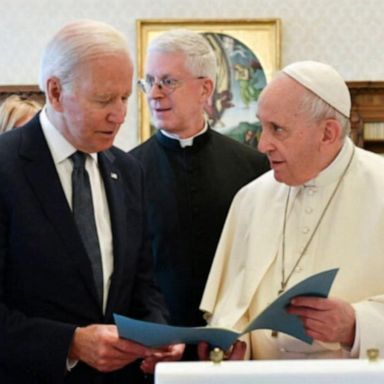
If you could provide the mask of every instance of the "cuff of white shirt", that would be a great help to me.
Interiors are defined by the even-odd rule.
[[[360,334],[359,319],[357,315],[355,317],[355,337],[354,342],[351,349],[350,350],[350,357],[353,358],[357,358],[359,357],[360,345]]]
[[[341,344],[342,349],[347,352],[349,353],[349,357],[352,358],[357,358],[359,357],[360,345],[360,329],[359,324],[358,317],[359,316],[355,315],[355,336],[353,345],[351,346],[352,347]]]

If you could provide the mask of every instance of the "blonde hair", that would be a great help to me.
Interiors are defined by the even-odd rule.
[[[7,98],[3,102],[0,107],[0,133],[2,133],[18,127],[22,123],[26,122],[36,114],[41,108],[40,104],[32,100],[21,97],[17,95],[12,95]]]

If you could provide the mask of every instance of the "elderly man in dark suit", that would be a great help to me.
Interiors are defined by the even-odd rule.
[[[42,62],[39,87],[46,93],[47,103],[43,111],[24,127],[5,134],[0,138],[0,383],[142,383],[143,375],[135,361],[142,358],[144,370],[151,369],[154,353],[157,359],[178,359],[182,353],[183,345],[168,346],[156,351],[119,337],[112,316],[113,312],[156,322],[166,322],[167,314],[162,298],[153,280],[152,259],[146,230],[142,171],[135,159],[112,146],[115,136],[124,120],[131,88],[133,68],[124,37],[113,28],[103,23],[88,21],[81,21],[66,25],[48,44]]]

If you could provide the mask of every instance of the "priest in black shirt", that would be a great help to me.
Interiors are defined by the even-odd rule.
[[[180,326],[200,326],[206,324],[198,307],[225,219],[232,199],[240,188],[269,169],[266,158],[254,149],[233,140],[211,129],[205,118],[204,108],[214,91],[216,75],[216,56],[202,35],[188,30],[179,29],[166,32],[151,41],[149,46],[145,70],[145,78],[138,83],[146,94],[151,111],[153,122],[158,129],[155,135],[130,152],[142,163],[145,171],[148,208],[148,218],[155,260],[156,276],[164,294],[171,313],[171,323]],[[191,350],[185,353],[185,359],[195,358]]]

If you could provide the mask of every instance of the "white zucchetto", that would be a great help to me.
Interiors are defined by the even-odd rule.
[[[291,77],[318,96],[323,100],[348,118],[350,117],[351,101],[349,90],[344,80],[338,72],[330,66],[326,64],[314,61],[299,61],[291,64],[285,67],[282,71]]]

